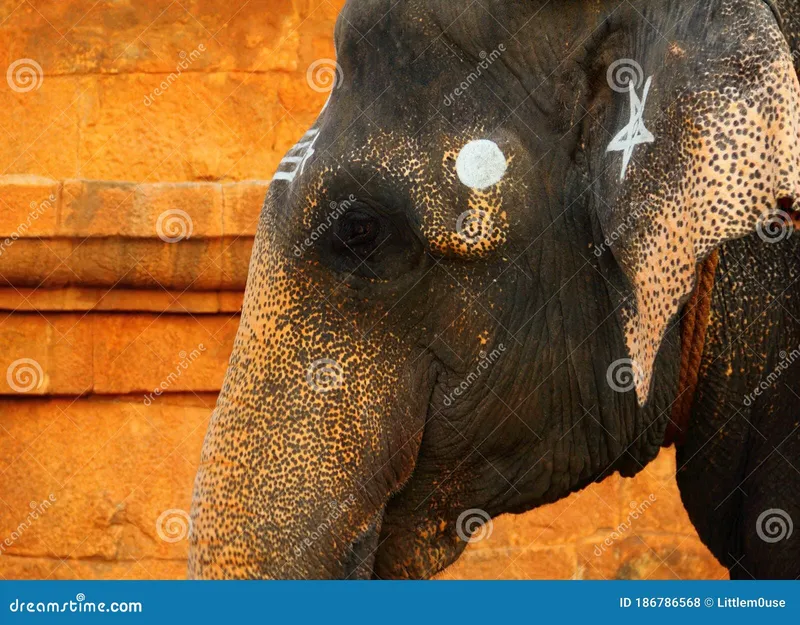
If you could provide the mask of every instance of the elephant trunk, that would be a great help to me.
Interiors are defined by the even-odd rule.
[[[350,488],[340,488],[338,495],[309,479],[320,470],[277,458],[266,468],[253,463],[254,452],[245,448],[239,453],[227,453],[227,445],[218,441],[227,439],[230,422],[248,418],[222,399],[213,415],[195,484],[190,543],[189,577],[199,579],[233,579],[357,578],[370,576],[380,528],[382,506],[375,513],[366,510],[356,483]],[[297,445],[298,441],[283,440],[287,450]]]
[[[420,444],[425,411],[414,398],[411,382],[399,373],[405,353],[377,332],[367,335],[343,322],[331,303],[311,297],[297,266],[273,264],[268,272],[251,271],[242,317],[224,384],[207,432],[195,485],[191,516],[189,578],[349,578],[371,576],[386,501],[410,476]],[[265,254],[256,244],[254,259]]]

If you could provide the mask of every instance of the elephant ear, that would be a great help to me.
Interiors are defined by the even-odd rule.
[[[635,377],[637,398],[643,406],[649,395],[655,359],[670,322],[695,288],[697,265],[725,241],[744,236],[785,214],[800,195],[800,87],[789,48],[766,4],[730,0],[723,5],[747,8],[744,16],[721,12],[716,17],[727,25],[703,25],[705,41],[692,50],[671,47],[650,64],[658,69],[656,76],[631,82],[627,90],[615,88],[615,108],[627,124],[606,149],[605,158],[613,160],[604,181],[608,201],[599,208],[599,215],[605,238],[632,289],[621,307],[625,339]],[[624,177],[620,183],[620,160]]]

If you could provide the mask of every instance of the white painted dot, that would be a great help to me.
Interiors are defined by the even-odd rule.
[[[461,149],[456,162],[456,171],[461,182],[472,189],[483,189],[496,184],[503,178],[507,168],[507,162],[505,156],[496,143],[490,140],[476,140],[468,143]]]

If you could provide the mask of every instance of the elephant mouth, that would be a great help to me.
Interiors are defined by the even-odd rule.
[[[430,506],[426,503],[435,488],[428,477],[431,452],[430,441],[425,442],[430,433],[431,422],[439,412],[434,404],[434,395],[447,368],[431,353],[429,388],[422,428],[414,462],[414,467],[406,481],[390,495],[379,513],[380,523],[371,525],[370,530],[377,528],[377,536],[371,535],[369,530],[361,536],[362,542],[368,534],[374,545],[369,561],[372,568],[370,579],[421,579],[428,578],[445,567],[457,558],[461,550],[453,547],[451,537],[441,528],[450,526],[445,519],[449,511],[447,506]]]
[[[373,578],[375,560],[378,555],[381,524],[385,508],[384,506],[376,515],[367,529],[360,534],[351,544],[345,556],[344,563],[344,579],[355,580],[364,580]]]
[[[421,441],[430,419],[435,412],[432,404],[434,392],[437,385],[439,369],[433,362],[429,370],[432,374],[428,382],[428,401],[424,404],[421,429],[413,461],[414,465],[405,481],[398,486],[386,499],[377,511],[366,522],[366,526],[346,548],[339,558],[337,578],[347,580],[383,579],[384,563],[397,561],[398,557],[395,532],[386,533],[381,530],[386,529],[384,522],[387,511],[393,501],[402,496],[408,490],[414,479],[414,474],[419,461]],[[396,527],[397,519],[394,519],[392,525]]]

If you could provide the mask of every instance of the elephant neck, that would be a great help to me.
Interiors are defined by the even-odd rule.
[[[711,298],[719,256],[715,251],[698,266],[696,287],[685,307],[681,322],[681,361],[677,397],[674,403],[662,446],[667,448],[673,444],[677,446],[684,444],[697,388],[701,363],[711,311]]]

